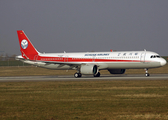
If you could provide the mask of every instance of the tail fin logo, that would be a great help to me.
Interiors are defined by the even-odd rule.
[[[21,45],[23,49],[26,49],[28,46],[28,41],[24,39],[21,41]]]

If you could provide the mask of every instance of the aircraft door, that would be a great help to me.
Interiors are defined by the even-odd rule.
[[[141,53],[140,60],[141,62],[145,62],[146,51],[145,51]]]
[[[38,60],[38,55],[35,55],[34,58],[35,61]]]
[[[92,62],[95,62],[95,56],[96,58],[95,54],[92,58]]]
[[[64,58],[64,62],[68,62],[68,56],[65,56]]]

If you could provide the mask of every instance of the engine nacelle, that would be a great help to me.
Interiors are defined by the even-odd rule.
[[[94,75],[98,73],[98,69],[97,65],[82,65],[80,69],[80,73],[83,74]]]
[[[108,69],[108,71],[112,74],[124,74],[125,73],[125,69]]]

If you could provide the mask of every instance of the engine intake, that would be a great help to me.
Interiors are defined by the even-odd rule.
[[[95,75],[98,73],[98,69],[97,65],[82,65],[80,69],[80,73],[82,74]]]

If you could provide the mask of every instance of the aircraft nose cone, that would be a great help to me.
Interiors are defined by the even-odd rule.
[[[160,63],[161,65],[162,66],[163,66],[168,62],[164,59],[162,59]]]

